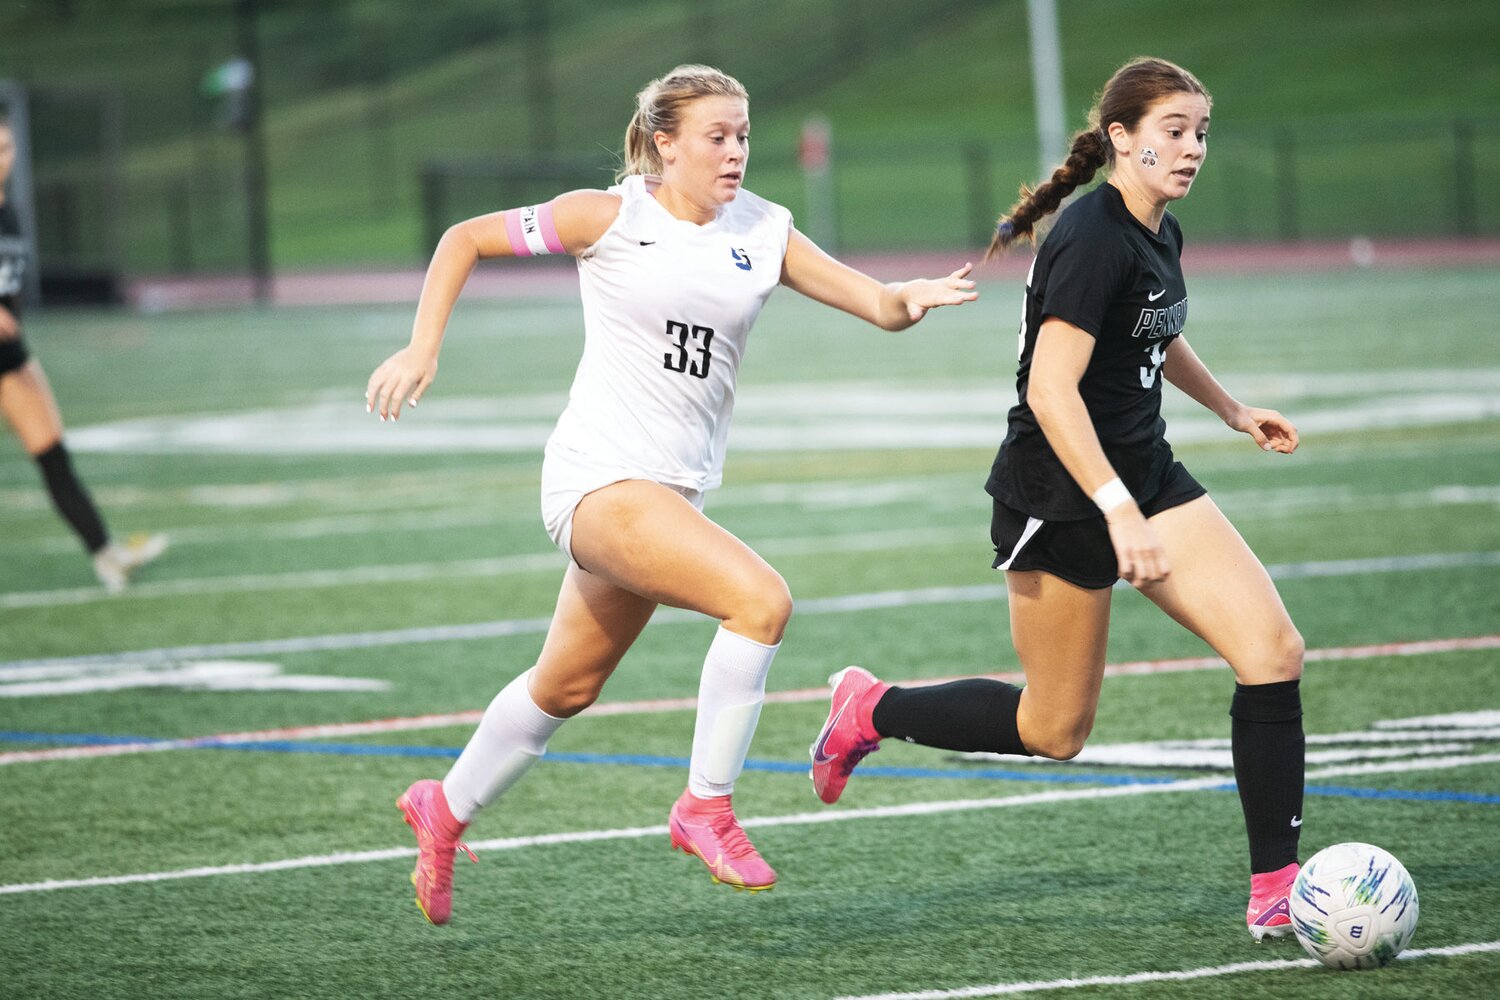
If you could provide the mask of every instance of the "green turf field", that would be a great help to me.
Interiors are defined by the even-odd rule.
[[[470,830],[482,863],[459,862],[454,923],[434,929],[411,904],[409,834],[392,802],[413,778],[440,775],[472,726],[301,728],[477,711],[536,655],[562,570],[536,515],[540,445],[562,405],[582,336],[576,302],[461,303],[434,390],[394,427],[365,416],[360,399],[367,371],[406,337],[409,309],[363,308],[138,316],[57,312],[36,317],[28,335],[61,397],[78,463],[115,529],[167,529],[175,547],[121,598],[103,597],[12,438],[0,440],[0,920],[1,995],[21,997],[214,997],[821,998],[876,995],[971,996],[1034,980],[1050,995],[1144,997],[1486,997],[1500,971],[1500,651],[1500,359],[1493,342],[1500,287],[1493,272],[1385,271],[1193,279],[1189,338],[1232,391],[1299,421],[1304,445],[1292,458],[1263,455],[1175,397],[1167,412],[1177,449],[1271,568],[1312,653],[1303,688],[1311,753],[1303,853],[1346,839],[1379,843],[1405,861],[1422,893],[1415,950],[1486,944],[1490,952],[1419,956],[1374,973],[1227,965],[1302,959],[1294,942],[1253,946],[1244,930],[1245,838],[1233,792],[1160,782],[1228,775],[1165,756],[1161,741],[1227,738],[1230,677],[1221,667],[1110,677],[1089,751],[1073,765],[972,760],[891,744],[862,767],[838,807],[820,806],[805,776],[807,746],[827,708],[810,690],[850,661],[897,680],[1016,670],[999,577],[990,570],[984,478],[1010,395],[1018,287],[990,278],[979,303],[891,336],[779,292],[763,314],[744,368],[726,483],[707,508],[783,571],[799,604],[769,686],[787,698],[767,705],[736,803],[782,883],[758,897],[711,885],[699,865],[667,850],[665,812],[683,784],[692,712],[647,700],[691,699],[713,623],[663,611],[606,689],[603,712],[565,725],[540,767]],[[1190,660],[1207,652],[1135,593],[1117,595],[1110,662]],[[221,748],[108,747],[119,738],[161,740],[252,733]],[[1062,980],[1195,970],[1203,978],[1078,987]],[[1148,744],[1142,763],[1107,763],[1124,743]],[[1475,713],[1458,736],[1428,717]]]

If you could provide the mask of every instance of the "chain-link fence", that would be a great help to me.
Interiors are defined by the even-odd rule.
[[[374,0],[138,4],[152,11],[100,35],[90,27],[89,0],[80,0],[15,23],[0,44],[7,71],[32,85],[38,245],[46,268],[146,272],[238,272],[248,268],[255,194],[248,180],[244,111],[214,87],[236,55],[236,15],[251,18],[260,43],[271,253],[278,268],[419,263],[444,225],[469,215],[539,200],[577,184],[606,186],[636,89],[678,61],[723,62],[752,92],[758,126],[747,186],[807,217],[806,184],[796,157],[795,118],[812,111],[805,95],[839,88],[869,65],[889,66],[933,38],[939,42],[997,4],[957,0],[940,8],[898,0],[770,0],[748,5],[706,0],[454,0],[429,6]],[[1446,121],[1288,121],[1272,128],[1216,124],[1208,164],[1191,197],[1176,207],[1194,241],[1500,235],[1500,117],[1460,114]],[[892,117],[886,139],[880,121],[833,122],[831,243],[844,250],[983,246],[995,217],[1036,170],[1029,90],[986,82],[934,98],[974,109],[951,127]],[[943,92],[914,79],[874,83],[886,104],[919,107],[907,91]]]
[[[1385,238],[1500,235],[1500,120],[1458,119],[1396,129],[1377,122],[1335,130],[1315,123],[1240,132],[1210,141],[1211,153],[1190,197],[1172,206],[1194,242],[1327,240],[1360,236]],[[833,145],[834,245],[846,251],[986,246],[998,214],[1009,207],[1035,169],[1035,137],[1021,134],[1007,143],[978,139],[917,146],[853,142]],[[572,159],[567,175],[553,168],[554,160],[430,162],[422,171],[424,221],[420,251],[431,246],[446,225],[471,215],[537,201],[576,185],[606,186],[615,162],[606,156]],[[746,186],[804,216],[807,186],[794,149],[757,149],[751,157]]]

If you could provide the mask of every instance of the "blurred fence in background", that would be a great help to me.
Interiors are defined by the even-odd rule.
[[[1500,120],[1459,119],[1391,129],[1380,122],[1285,126],[1210,138],[1210,158],[1190,197],[1173,207],[1194,241],[1288,241],[1367,237],[1500,236]],[[202,133],[192,142],[189,162],[166,169],[133,166],[119,152],[118,102],[95,95],[42,93],[34,102],[38,157],[35,175],[39,245],[50,267],[67,272],[89,272],[115,263],[128,272],[223,272],[246,267],[247,206],[238,143],[222,134]],[[914,144],[833,140],[831,160],[834,248],[847,251],[984,246],[996,215],[1008,207],[1035,167],[1035,137],[1023,133],[1006,142],[976,138]],[[337,264],[422,262],[445,226],[472,215],[542,201],[565,189],[610,185],[618,160],[601,150],[590,155],[430,158],[411,175],[377,179],[368,165],[328,162],[327,172],[347,175],[335,203],[278,204],[272,191],[275,219],[314,231],[329,214],[341,215],[339,227],[321,244],[313,235],[309,255]],[[755,145],[746,186],[805,217],[806,182],[794,148]],[[94,137],[90,155],[57,156],[47,144],[49,111],[66,106],[75,153],[82,135]]]
[[[156,12],[118,25],[91,14],[104,0],[71,0],[47,12],[8,16],[32,32],[24,46],[0,37],[5,73],[31,85],[39,250],[46,268],[64,272],[209,273],[245,270],[250,239],[244,141],[223,101],[206,93],[206,78],[235,54],[234,12],[258,11],[270,176],[270,228],[277,268],[418,265],[444,226],[467,216],[540,200],[577,185],[608,186],[635,89],[677,61],[725,61],[755,97],[757,131],[747,186],[808,220],[807,185],[796,155],[796,121],[819,110],[805,96],[852,78],[865,81],[854,102],[856,122],[835,118],[831,152],[831,248],[845,251],[981,247],[1021,182],[1036,179],[1036,141],[1032,127],[987,127],[994,119],[1030,123],[1030,91],[1010,45],[1024,48],[1024,3],[958,0],[937,7],[898,0],[768,0],[748,5],[709,0],[457,0],[418,6],[389,0],[135,0],[120,7]],[[1191,197],[1174,207],[1193,242],[1500,235],[1500,119],[1487,112],[1392,120],[1286,119],[1270,106],[1250,109],[1266,125],[1216,123],[1208,164]],[[952,88],[924,80],[936,49],[976,32],[971,46],[991,61],[969,69],[955,50]],[[1065,42],[1109,32],[1076,3],[1063,9]],[[1222,17],[1205,4],[1183,16]],[[761,129],[773,110],[783,116],[775,129]]]
[[[1268,241],[1500,235],[1500,120],[1462,120],[1401,129],[1399,140],[1376,122],[1337,135],[1322,127],[1285,127],[1211,139],[1207,165],[1189,198],[1173,206],[1194,242]],[[834,248],[849,251],[983,247],[997,215],[1010,206],[1035,164],[1034,137],[1022,134],[1011,141],[957,140],[911,147],[888,143],[834,141],[831,160]],[[98,182],[64,172],[38,174],[42,245],[50,259],[88,267],[108,252],[103,234],[127,231],[124,262],[130,271],[193,273],[241,269],[246,265],[244,185],[234,152],[206,141],[195,166],[170,173],[127,171],[113,187],[121,193],[125,221],[107,226]],[[445,226],[473,215],[546,200],[563,189],[611,184],[617,160],[602,152],[594,155],[431,159],[412,176],[400,178],[418,208],[392,234],[381,224],[380,191],[349,190],[352,214],[364,200],[371,227],[396,245],[325,247],[330,262],[424,262]],[[806,183],[794,149],[755,147],[746,186],[805,218]]]

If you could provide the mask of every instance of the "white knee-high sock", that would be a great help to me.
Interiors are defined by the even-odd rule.
[[[694,795],[707,798],[729,795],[743,767],[764,700],[766,678],[779,645],[766,645],[729,631],[720,626],[707,654],[701,679],[689,777],[689,789]]]
[[[567,720],[549,715],[538,707],[529,694],[528,683],[532,671],[528,670],[513,680],[492,700],[475,732],[443,781],[443,788],[453,815],[462,822],[468,823],[479,810],[489,805],[519,780],[542,755],[550,736]]]

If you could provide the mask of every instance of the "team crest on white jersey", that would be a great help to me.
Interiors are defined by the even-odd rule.
[[[731,248],[731,254],[736,267],[745,271],[749,271],[753,268],[749,255],[741,248]]]

